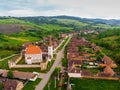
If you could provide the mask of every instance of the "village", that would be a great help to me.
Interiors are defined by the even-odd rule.
[[[109,79],[113,80],[118,79],[116,73],[114,72],[113,68],[117,68],[117,66],[113,60],[109,57],[101,53],[101,51],[100,47],[95,44],[96,43],[91,43],[84,38],[85,37],[79,37],[81,36],[74,35],[71,40],[68,46],[67,54],[68,64],[68,73],[69,77],[86,78],[92,78],[105,79]]]
[[[49,63],[54,61],[53,59],[55,54],[57,53],[60,48],[63,48],[61,47],[66,41],[70,37],[66,34],[60,34],[60,39],[54,38],[51,36],[44,38],[43,39],[41,42],[37,42],[31,43],[32,42],[27,42],[23,44],[22,49],[20,53],[21,54],[19,54],[15,56],[10,60],[8,61],[8,65],[10,70],[2,69],[0,69],[0,73],[1,77],[0,76],[0,81],[2,84],[2,86],[3,90],[22,90],[22,89],[29,81],[31,82],[35,82],[39,76],[40,75],[39,72],[34,71],[34,68],[39,68],[39,71],[43,71],[49,68],[50,69],[50,67],[48,67],[48,65]],[[16,70],[17,69],[33,69],[34,72],[31,72],[27,71],[27,72]],[[10,69],[15,69],[13,70]]]
[[[101,48],[94,43],[95,42],[89,42],[86,38],[81,35],[83,33],[86,35],[90,33],[95,34],[99,34],[99,33],[93,30],[85,30],[78,33],[79,32],[73,32],[69,34],[60,34],[61,39],[57,39],[51,36],[43,38],[44,39],[40,42],[36,42],[30,43],[32,42],[27,42],[22,45],[22,49],[19,54],[14,57],[10,60],[8,60],[8,62],[9,70],[5,69],[0,69],[0,76],[1,74],[0,81],[3,86],[3,90],[21,90],[25,87],[28,82],[36,82],[37,78],[41,79],[35,90],[43,90],[46,85],[49,85],[49,80],[51,76],[55,69],[55,68],[59,67],[61,68],[59,73],[56,77],[58,81],[63,79],[66,77],[68,78],[67,84],[66,86],[68,90],[71,90],[71,86],[69,79],[72,78],[77,78],[96,79],[115,80],[119,80],[120,78],[113,69],[117,68],[117,64],[108,56],[103,53]],[[66,52],[67,66],[65,67],[61,65],[62,59],[63,58],[65,58],[64,54],[65,50],[64,50],[66,47]],[[33,69],[33,72],[29,72],[29,70],[27,72],[21,71],[19,71],[19,69]],[[62,87],[64,83],[63,82],[58,84],[58,87]],[[39,68],[40,72],[34,71],[35,69],[33,68]],[[49,66],[48,68],[49,63],[51,62],[54,61],[50,68]],[[42,71],[46,70],[48,69],[47,73],[42,73]],[[55,88],[57,87],[55,83]],[[65,70],[63,69],[66,68]],[[67,76],[66,74],[67,71]]]

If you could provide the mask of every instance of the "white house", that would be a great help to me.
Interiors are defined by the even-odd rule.
[[[81,72],[81,70],[77,68],[71,68],[68,72],[68,76],[71,77],[72,77],[79,78],[77,77],[81,78],[82,77]]]
[[[25,53],[25,61],[27,64],[38,63],[42,62],[42,49],[41,51],[40,47],[34,45],[30,45],[26,48]]]

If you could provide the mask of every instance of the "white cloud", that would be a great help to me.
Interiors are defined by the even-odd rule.
[[[38,13],[34,11],[29,9],[18,9],[20,10],[15,9],[17,10],[12,10],[8,12],[9,15],[14,16],[26,16],[24,15],[28,16],[35,15]]]
[[[4,0],[4,2],[1,1],[0,6],[1,7],[0,10],[1,11],[0,16],[6,15],[10,16],[39,16],[43,15],[47,16],[56,15],[66,15],[83,17],[96,18],[119,18],[120,20],[120,11],[119,13],[120,4],[119,6],[120,0],[16,0],[12,1],[12,0],[7,3],[8,0]]]

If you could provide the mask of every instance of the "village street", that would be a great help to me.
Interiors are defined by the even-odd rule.
[[[41,78],[42,79],[38,85],[37,85],[35,90],[43,90],[49,80],[49,79],[55,68],[59,66],[61,62],[61,60],[63,57],[64,53],[64,49],[67,44],[71,38],[71,35],[70,37],[62,49],[63,50],[60,50],[57,54],[56,60],[55,61],[49,72],[45,74],[41,73],[40,74],[39,78]]]

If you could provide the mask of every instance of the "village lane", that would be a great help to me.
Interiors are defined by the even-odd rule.
[[[41,74],[40,76],[42,79],[38,85],[37,85],[35,90],[43,90],[46,85],[48,82],[50,78],[50,77],[55,69],[57,67],[58,67],[61,62],[61,60],[64,56],[64,49],[65,47],[68,43],[72,36],[73,35],[69,36],[69,37],[68,41],[67,41],[62,49],[63,50],[60,50],[57,54],[56,60],[55,61],[49,72],[45,74]]]

